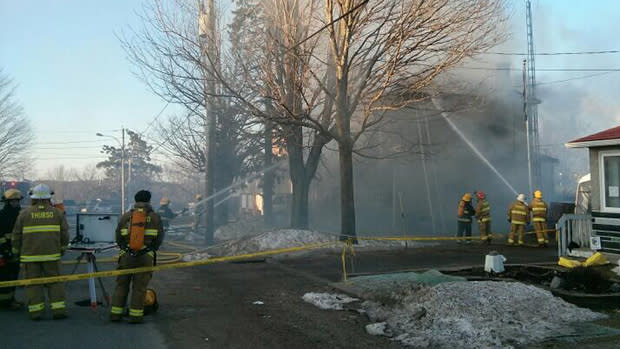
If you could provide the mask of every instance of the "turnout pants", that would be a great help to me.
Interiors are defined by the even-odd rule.
[[[548,236],[546,230],[547,229],[546,222],[542,222],[538,221],[537,222],[533,222],[534,229],[537,237],[537,241],[539,245],[541,245],[549,243]]]
[[[110,320],[118,320],[122,316],[129,292],[131,284],[131,297],[129,305],[129,311],[130,321],[135,322],[140,322],[144,314],[144,303],[145,293],[149,282],[152,276],[152,272],[146,272],[134,274],[118,276],[116,280],[116,287],[112,299],[112,304],[110,316]],[[135,256],[132,256],[127,253],[119,258],[119,264],[118,269],[128,269],[142,267],[151,267],[154,263],[154,257],[147,253]]]
[[[45,308],[44,288],[47,288],[50,305],[53,315],[66,315],[65,291],[63,283],[50,283],[52,284],[25,286],[25,291],[28,303],[28,308],[31,318],[36,319],[40,318]],[[43,262],[31,262],[23,263],[25,268],[25,278],[51,277],[60,275],[60,261],[47,261]]]
[[[518,235],[518,244],[521,245],[524,243],[523,238],[524,240],[525,225],[521,224],[511,224],[511,227],[508,240],[508,244],[514,244],[515,235]]]
[[[10,281],[17,280],[19,274],[20,266],[19,262],[11,261],[0,267],[0,281]],[[15,287],[8,287],[4,288],[0,288],[0,307],[9,306],[13,302],[14,298],[15,291]]]
[[[471,237],[472,233],[472,222],[467,222],[459,221],[458,220],[456,237],[462,237],[466,236],[467,237]],[[462,240],[457,240],[458,243],[462,242]],[[469,240],[464,240],[469,243],[471,241]]]
[[[489,243],[491,242],[491,223],[490,221],[486,221],[484,222],[480,221],[478,222],[479,226],[480,237],[482,241],[485,241]]]

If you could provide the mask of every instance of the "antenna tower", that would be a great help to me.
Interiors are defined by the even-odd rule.
[[[531,4],[531,0],[526,0],[526,14],[527,36],[528,53],[527,60],[528,94],[528,98],[527,102],[528,108],[528,121],[531,142],[530,143],[532,158],[532,174],[536,188],[541,189],[542,181],[541,177],[540,158],[539,126],[538,119],[538,108],[537,106],[540,102],[537,97],[536,88],[535,50],[534,49]]]

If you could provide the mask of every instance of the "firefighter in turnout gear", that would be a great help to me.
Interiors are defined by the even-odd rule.
[[[53,193],[47,185],[39,184],[30,191],[31,206],[21,212],[17,219],[13,232],[12,248],[14,254],[19,255],[25,270],[25,278],[51,277],[60,275],[60,260],[66,249],[69,242],[69,235],[67,222],[65,217],[61,211],[51,205],[51,197]],[[28,310],[32,320],[41,320],[45,307],[45,298],[43,289],[47,287],[50,306],[54,319],[67,318],[65,299],[65,292],[63,283],[53,283],[44,285],[25,286],[25,291],[28,302]]]
[[[4,206],[0,212],[0,281],[8,281],[17,280],[20,268],[19,256],[12,254],[11,240],[12,232],[18,216],[21,209],[20,202],[23,197],[20,191],[16,189],[8,189],[3,194],[2,199]],[[5,288],[0,288],[0,308],[7,308],[13,310],[18,310],[24,305],[14,299],[15,287],[7,287]]]
[[[492,243],[491,242],[491,220],[490,205],[486,199],[485,192],[479,191],[476,194],[478,200],[476,208],[476,218],[478,222],[479,227],[480,239],[488,244]]]
[[[122,216],[116,230],[116,241],[121,250],[119,257],[118,269],[126,269],[142,267],[150,267],[156,264],[156,252],[164,240],[164,231],[162,222],[158,214],[154,212],[150,204],[151,192],[142,190],[135,194],[135,204],[133,209]],[[139,323],[143,320],[145,294],[149,282],[152,276],[151,272],[117,276],[116,287],[112,299],[112,304],[109,321],[120,321],[123,314],[131,284],[132,292],[128,310],[130,323]]]
[[[157,210],[157,213],[160,217],[162,221],[164,229],[168,228],[170,224],[171,223],[168,222],[178,216],[170,209],[169,203],[170,205],[170,201],[169,199],[164,197],[160,201],[160,206]]]
[[[540,247],[546,247],[549,242],[547,233],[546,229],[547,229],[546,221],[547,213],[547,205],[542,199],[542,193],[539,189],[534,192],[534,198],[530,204],[530,208],[532,212],[532,220],[534,228],[537,238],[537,242]]]
[[[524,241],[523,240],[524,238],[525,226],[529,223],[530,219],[529,208],[526,203],[524,194],[519,194],[516,201],[512,203],[507,213],[508,217],[508,221],[511,223],[510,234],[509,232],[508,243],[509,245],[513,245],[515,241],[515,235],[518,235],[518,245],[523,245]]]
[[[456,237],[463,237],[464,235],[467,237],[471,237],[472,225],[472,217],[476,213],[471,205],[471,201],[472,197],[470,193],[465,193],[459,203],[458,208],[458,215],[457,232]],[[470,243],[470,240],[466,240],[466,243]],[[458,243],[461,243],[461,240],[457,240]]]

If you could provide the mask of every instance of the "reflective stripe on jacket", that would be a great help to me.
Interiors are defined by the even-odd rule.
[[[64,215],[61,211],[47,203],[37,203],[21,212],[16,222],[13,232],[13,248],[16,253],[20,254],[20,261],[25,263],[32,262],[54,261],[60,259],[62,251],[67,247],[69,240],[68,224]]]
[[[482,199],[484,200],[479,200],[476,207],[476,217],[479,221],[484,222],[486,222],[491,221],[490,206],[490,205],[486,199]]]
[[[516,201],[511,204],[507,214],[509,219],[512,224],[519,225],[526,225],[530,220],[529,209],[527,205],[519,201]]]
[[[532,221],[535,222],[546,222],[547,214],[547,206],[545,202],[543,200],[534,198],[531,203],[530,206],[532,213]]]
[[[144,232],[144,248],[148,248],[152,250],[157,250],[163,241],[164,237],[164,230],[162,221],[159,215],[154,212],[150,204],[144,203],[136,203],[134,209],[142,209],[146,210],[147,214]],[[128,211],[121,217],[116,230],[116,241],[121,249],[128,249],[130,238],[130,228],[132,213],[132,211]]]
[[[476,213],[470,203],[463,200],[462,199],[459,203],[458,212],[458,221],[471,223],[472,221],[471,217]]]

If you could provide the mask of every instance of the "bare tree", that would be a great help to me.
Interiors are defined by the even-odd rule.
[[[337,143],[340,159],[341,233],[343,237],[356,235],[353,177],[353,154],[363,154],[360,140],[389,119],[390,113],[428,98],[432,93],[433,82],[443,73],[500,42],[504,38],[505,0],[322,0],[265,0],[257,3],[262,23],[252,35],[253,44],[203,59],[192,32],[193,28],[182,14],[169,15],[161,8],[147,20],[158,28],[157,35],[148,35],[141,41],[149,44],[130,51],[149,77],[157,76],[165,93],[176,91],[168,97],[192,100],[194,93],[188,90],[213,78],[221,85],[216,96],[230,98],[253,114],[278,126],[286,143],[294,192],[293,217],[304,211],[303,202],[307,203],[307,189],[316,169],[321,152],[326,143],[333,140]],[[243,74],[233,79],[222,72],[218,62],[230,59],[242,62]],[[308,225],[301,214],[298,226]]]
[[[32,144],[32,131],[28,120],[24,115],[23,110],[19,103],[15,100],[15,86],[12,80],[0,70],[0,123],[2,127],[0,130],[0,177],[11,176],[20,177],[27,169],[24,167],[31,162],[26,160],[28,159],[28,152]]]
[[[293,188],[292,227],[308,227],[308,189],[317,167],[322,148],[329,140],[327,133],[306,127],[305,123],[296,121],[312,113],[319,113],[318,108],[322,106],[319,88],[315,86],[311,89],[306,86],[309,71],[301,60],[309,60],[316,42],[311,42],[294,48],[300,38],[307,36],[315,7],[312,3],[300,7],[295,1],[283,1],[261,2],[259,6],[247,6],[251,12],[244,15],[255,20],[242,23],[230,34],[230,45],[222,45],[225,49],[213,56],[201,49],[197,21],[198,9],[195,2],[178,0],[170,2],[156,1],[147,6],[142,17],[147,26],[140,30],[134,30],[132,39],[123,38],[122,42],[131,60],[138,68],[138,73],[154,92],[163,98],[183,105],[192,112],[184,119],[176,120],[177,124],[185,127],[184,134],[198,127],[192,115],[204,115],[205,105],[205,84],[215,79],[222,87],[214,92],[219,99],[219,112],[228,109],[222,102],[243,113],[248,113],[279,125],[275,129],[286,145],[289,158]],[[195,141],[199,138],[180,139],[176,150],[181,148],[195,166],[200,166],[198,147],[187,144],[186,140]],[[266,42],[266,48],[256,44],[257,40]],[[295,49],[293,54],[281,55],[289,49]]]
[[[341,219],[341,233],[343,237],[356,235],[353,176],[353,155],[356,151],[356,144],[367,131],[382,124],[391,111],[400,109],[426,98],[434,80],[441,74],[472,56],[497,44],[503,39],[502,25],[505,21],[504,0],[466,0],[460,1],[438,0],[377,0],[373,1],[353,0],[324,0],[324,23],[327,29],[326,35],[332,60],[326,64],[335,68],[335,87],[317,82],[334,105],[335,128],[329,130],[331,137],[337,142],[340,159]]]

